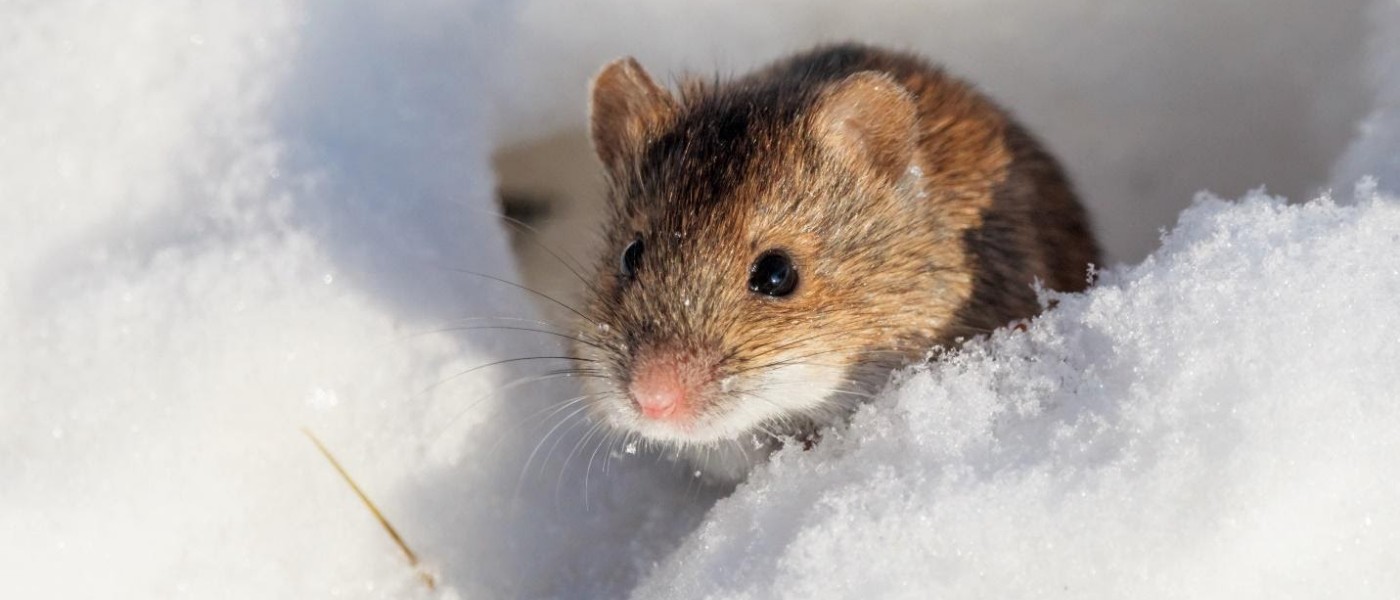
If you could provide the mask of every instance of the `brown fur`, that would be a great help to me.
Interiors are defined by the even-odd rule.
[[[847,383],[832,393],[832,415],[807,415],[809,423],[826,421],[885,380],[890,370],[934,349],[1038,313],[1033,281],[1063,292],[1083,290],[1098,253],[1085,213],[1056,161],[1003,110],[968,85],[913,56],[856,45],[836,45],[807,51],[729,83],[687,83],[677,99],[658,86],[630,58],[611,64],[596,80],[593,98],[593,139],[607,172],[613,213],[586,314],[606,327],[587,332],[595,346],[578,345],[576,353],[597,362],[598,374],[625,391],[634,356],[642,349],[666,345],[718,357],[716,378],[766,368],[779,356],[844,367]],[[801,277],[796,293],[781,299],[751,293],[745,285],[754,258],[774,247],[791,254]],[[646,246],[634,281],[620,276],[617,257],[638,234]],[[713,391],[704,411],[722,411],[743,396]]]

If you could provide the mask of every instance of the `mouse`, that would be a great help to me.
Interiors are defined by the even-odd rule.
[[[915,54],[856,43],[814,47],[733,79],[685,77],[671,89],[658,84],[633,57],[607,63],[592,81],[588,120],[592,146],[602,167],[608,212],[570,353],[581,364],[589,417],[632,449],[639,443],[669,455],[709,482],[739,483],[777,448],[798,439],[808,445],[878,393],[898,369],[1042,311],[1038,288],[1077,293],[1088,286],[1100,254],[1088,216],[1063,168],[1036,137],[980,90]]]

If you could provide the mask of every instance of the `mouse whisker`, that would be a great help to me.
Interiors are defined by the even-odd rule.
[[[555,499],[557,505],[560,501],[560,496],[564,477],[568,471],[568,467],[572,460],[599,429],[602,423],[594,420],[586,430],[584,435],[580,436],[575,445],[565,458],[556,481]],[[587,490],[585,485],[584,494],[584,504],[586,510],[588,505],[587,498]]]
[[[600,466],[600,472],[605,476],[608,474],[611,461],[617,444],[619,439],[626,436],[620,429],[610,427],[604,438],[604,445],[603,460]]]
[[[604,434],[599,439],[585,466],[584,481],[584,495],[585,509],[588,509],[588,497],[591,474],[591,470],[598,453],[615,434],[616,430],[610,427],[603,427],[601,420],[598,424]]]
[[[478,322],[504,322],[534,325],[551,328],[555,330],[567,330],[571,328],[565,325],[545,320],[513,316],[497,315],[493,316],[471,316],[455,317],[443,320],[440,327],[445,327]],[[442,329],[434,328],[418,331],[413,331],[400,335],[395,339],[402,340],[442,332]]]
[[[839,352],[839,349],[788,358],[778,359],[763,363],[748,366],[732,371],[731,374],[742,374],[754,371],[760,371],[795,365],[816,366],[836,368],[844,368],[845,365],[823,363],[807,360],[808,359],[817,356]]]
[[[521,472],[516,484],[515,498],[519,498],[522,489],[529,472],[530,467],[538,453],[554,434],[566,423],[586,409],[586,405],[579,407],[562,418],[537,442],[521,469]]]
[[[498,360],[475,366],[449,376],[416,392],[410,399],[416,399],[447,383],[477,371],[488,368],[512,363],[541,360],[562,360],[593,363],[599,362],[592,359],[570,356],[550,355],[548,356],[537,356],[517,357]]]
[[[572,423],[558,435],[548,451],[546,453],[539,465],[539,475],[544,476],[549,462],[555,451],[563,440],[581,424],[589,424],[590,422],[586,417],[582,418],[576,418],[581,410],[586,410],[586,405],[563,419],[566,422]],[[556,484],[555,498],[556,508],[560,506],[558,494],[558,480]],[[560,477],[563,475],[563,470],[567,465],[567,461],[561,466]]]
[[[443,333],[482,330],[530,332],[549,335],[572,341],[607,352],[616,352],[615,348],[610,347],[569,334],[555,331],[515,326],[502,326],[485,325],[479,326],[444,327],[425,333]]]
[[[597,325],[597,321],[589,317],[574,307],[554,297],[524,285],[499,277],[475,271],[464,269],[443,267],[448,270],[460,273],[479,277],[513,287],[537,296],[565,309],[592,324]]]
[[[845,337],[854,332],[863,331],[857,328],[847,329],[836,328],[823,330],[811,333],[775,346],[764,348],[749,348],[743,345],[738,346],[725,358],[730,358],[742,351],[747,351],[757,357],[777,352],[829,337]]]
[[[730,371],[731,375],[741,374],[757,370],[767,370],[775,367],[800,364],[818,364],[806,360],[819,356],[847,352],[860,352],[862,347],[856,347],[842,348],[838,347],[786,358],[750,365]],[[840,367],[845,365],[830,365]]]
[[[496,450],[503,441],[509,438],[536,419],[547,419],[590,399],[603,396],[602,394],[594,393],[589,393],[570,398],[560,403],[547,405],[518,420],[499,433],[496,441],[487,454],[494,455]]]
[[[515,388],[528,384],[573,377],[609,379],[608,375],[596,370],[579,367],[551,370],[539,375],[521,377],[493,388],[489,391],[472,400],[442,425],[432,437],[435,441],[441,438],[459,420],[485,401],[498,397]]]
[[[595,360],[594,365],[571,367],[563,367],[546,371],[545,374],[558,375],[581,375],[604,374],[608,372],[604,366],[596,366],[601,362]]]
[[[518,232],[529,234],[528,239],[534,244],[560,263],[583,284],[587,286],[589,282],[580,272],[583,268],[582,264],[573,256],[566,253],[573,262],[572,264],[556,253],[555,249],[548,245],[541,239],[542,235],[536,228],[520,220],[498,212],[495,216],[514,228]]]
[[[757,353],[774,349],[783,349],[803,344],[813,340],[836,335],[848,335],[850,331],[843,329],[825,328],[765,349],[762,345],[756,347],[750,342],[763,341],[762,337],[751,338],[737,345],[724,358],[728,359],[742,352]]]

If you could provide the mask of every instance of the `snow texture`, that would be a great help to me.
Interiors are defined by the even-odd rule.
[[[519,322],[461,320],[491,316],[532,317],[524,294],[463,269],[513,279],[503,233],[495,222],[482,123],[492,50],[484,33],[500,22],[499,7],[328,2],[221,5],[53,2],[5,8],[3,68],[0,191],[8,209],[0,233],[0,399],[0,596],[19,598],[128,597],[405,597],[425,589],[358,501],[299,430],[307,428],[322,437],[449,586],[449,594],[546,595],[564,578],[537,578],[535,572],[564,573],[557,561],[588,574],[588,556],[557,531],[621,528],[608,519],[636,519],[646,504],[586,519],[556,508],[557,469],[523,467],[545,430],[519,425],[561,397],[536,383],[506,390],[512,365],[465,374],[469,368],[503,358],[560,354],[552,339],[436,329]],[[675,484],[637,484],[637,500],[670,493]]]
[[[1014,597],[1063,592],[1074,597],[1390,597],[1400,590],[1400,485],[1389,474],[1400,468],[1400,408],[1393,383],[1400,363],[1400,323],[1389,300],[1400,293],[1400,202],[1371,196],[1348,208],[1324,199],[1299,207],[1254,194],[1233,204],[1205,197],[1189,210],[1158,252],[1137,267],[1111,271],[1087,294],[1057,298],[1060,305],[1023,332],[1003,331],[929,367],[914,369],[839,435],[810,452],[786,451],[735,495],[720,502],[697,532],[642,586],[640,597],[806,598],[815,597]]]
[[[888,597],[1045,595],[1395,597],[1400,540],[1396,394],[1400,320],[1390,308],[1400,290],[1400,205],[1390,197],[1400,142],[1397,6],[1263,1],[1180,5],[1027,2],[688,4],[320,1],[218,3],[54,1],[10,3],[0,10],[0,199],[0,540],[0,597],[620,597]],[[815,39],[842,36],[917,46],[976,76],[1065,152],[1121,255],[1132,256],[1139,230],[1127,226],[1135,197],[1153,212],[1205,186],[1231,193],[1263,182],[1302,192],[1331,172],[1339,190],[1372,173],[1355,202],[1287,206],[1256,193],[1236,203],[1202,198],[1144,263],[1110,269],[1092,292],[1066,298],[1024,332],[1002,332],[934,365],[913,370],[816,451],[784,453],[726,500],[662,463],[604,441],[577,416],[568,383],[540,376],[563,361],[492,362],[560,353],[557,339],[479,326],[533,326],[527,294],[481,274],[514,280],[504,233],[492,215],[491,145],[571,125],[583,109],[582,79],[608,56],[634,52],[657,71],[716,59],[734,71]],[[421,555],[440,586],[430,592],[300,429],[321,437]],[[1372,90],[1354,81],[1365,14],[1377,24],[1368,51]],[[1353,116],[1371,114],[1339,162]]]

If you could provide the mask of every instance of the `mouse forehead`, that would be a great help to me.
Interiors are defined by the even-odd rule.
[[[739,262],[745,269],[757,253],[777,246],[790,247],[793,239],[811,231],[810,216],[792,206],[792,198],[809,195],[806,191],[794,190],[789,177],[772,176],[771,167],[758,167],[768,173],[760,175],[706,177],[704,172],[693,172],[682,178],[670,178],[642,193],[647,195],[634,203],[618,232],[622,245],[639,236],[646,244],[646,253],[671,264],[693,266],[700,264],[716,267]]]
[[[639,170],[643,191],[650,192],[656,203],[665,207],[694,210],[727,200],[743,185],[753,169],[755,161],[763,157],[756,151],[758,138],[766,137],[762,121],[747,111],[734,108],[713,106],[702,103],[681,114],[673,126],[649,143],[639,157]]]
[[[793,127],[796,111],[780,106],[746,102],[699,101],[688,106],[671,126],[645,146],[628,178],[615,189],[625,223],[639,232],[648,230],[678,233],[684,236],[723,235],[730,241],[745,228],[740,226],[771,210],[774,199],[790,195],[793,177],[809,153],[803,135]]]

